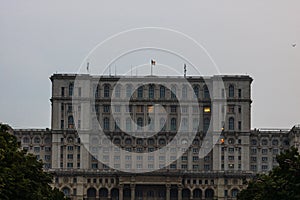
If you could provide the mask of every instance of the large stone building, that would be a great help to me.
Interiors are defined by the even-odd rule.
[[[252,78],[248,76],[187,77],[187,83],[179,84],[183,77],[121,77],[62,74],[55,74],[50,77],[52,84],[52,114],[51,129],[17,129],[13,132],[20,140],[23,148],[34,154],[45,162],[45,169],[53,173],[55,178],[53,185],[61,190],[73,200],[94,199],[130,200],[137,199],[161,200],[190,199],[235,199],[238,192],[245,187],[245,181],[259,173],[265,173],[277,165],[275,158],[280,152],[293,146],[299,147],[300,139],[300,128],[296,126],[289,130],[267,130],[257,129],[251,130],[251,86]],[[157,112],[156,108],[163,109],[167,116],[156,119],[152,122],[151,113]],[[199,156],[199,150],[211,146],[203,157]],[[150,137],[146,137],[155,127],[159,127],[159,131]],[[157,80],[166,83],[171,87],[166,87],[161,84],[157,84]],[[177,131],[183,131],[182,137],[176,138]],[[119,99],[112,105],[111,101],[112,97]],[[191,98],[196,98],[197,105],[192,103]],[[130,100],[129,104],[124,103],[126,98]],[[186,99],[183,103],[177,99]],[[135,138],[130,133],[138,134]],[[185,87],[188,82],[191,87]],[[170,144],[169,148],[162,148]],[[104,132],[102,136],[98,131]]]

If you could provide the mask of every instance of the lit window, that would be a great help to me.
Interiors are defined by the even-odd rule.
[[[206,113],[210,113],[211,112],[211,108],[207,106],[205,107],[204,108],[204,112]]]

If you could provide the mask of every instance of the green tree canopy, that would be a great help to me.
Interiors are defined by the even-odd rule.
[[[57,189],[52,189],[50,185],[49,185],[52,181],[52,175],[43,171],[43,165],[42,161],[37,161],[36,156],[26,153],[26,151],[20,149],[20,143],[18,143],[16,137],[8,132],[8,126],[0,124],[0,200],[40,200],[44,199],[51,200],[60,200],[65,199],[64,194]]]
[[[279,166],[275,168],[267,174],[259,175],[253,180],[249,182],[247,189],[241,191],[238,195],[238,200],[280,200],[284,199],[293,200],[300,200],[300,158],[299,153],[296,148],[292,148],[282,153],[276,157]]]

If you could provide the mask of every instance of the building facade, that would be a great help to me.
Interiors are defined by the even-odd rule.
[[[53,184],[73,200],[94,199],[131,200],[138,199],[160,200],[191,199],[235,199],[238,192],[245,187],[245,181],[250,179],[258,173],[264,173],[276,166],[276,155],[292,146],[299,147],[300,139],[300,128],[296,126],[289,130],[277,130],[257,129],[251,130],[251,88],[252,78],[248,76],[187,77],[187,83],[191,86],[186,88],[186,83],[180,83],[183,77],[126,77],[98,76],[67,74],[55,74],[50,77],[52,84],[52,93],[51,102],[52,108],[51,129],[40,130],[25,129],[13,130],[15,134],[21,142],[23,148],[34,154],[45,162],[45,170],[49,170],[55,177]],[[206,153],[204,157],[199,156],[199,151],[212,143],[213,140],[214,145]],[[150,117],[152,113],[159,112],[156,108],[162,109],[167,117],[160,117],[163,113],[158,113],[155,119]],[[168,83],[169,87],[158,84],[157,80]],[[180,130],[184,135],[179,139],[175,136]],[[156,127],[160,131],[148,137]],[[191,102],[192,97],[197,100],[196,106]],[[118,99],[112,107],[112,98]],[[140,173],[140,169],[146,169],[145,173]],[[164,149],[169,144],[173,144],[170,148]],[[99,125],[103,134],[99,135]],[[159,152],[155,157],[151,152]],[[131,133],[138,134],[135,138]],[[125,99],[130,99],[127,105]],[[183,103],[177,100],[185,99]],[[222,80],[222,86],[218,83]]]

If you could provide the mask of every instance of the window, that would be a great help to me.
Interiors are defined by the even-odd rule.
[[[177,110],[177,106],[175,105],[171,105],[171,113],[176,113]]]
[[[104,105],[103,108],[103,112],[106,113],[110,112],[110,106],[108,105]]]
[[[104,85],[104,97],[107,98],[110,96],[110,89],[109,85],[105,84],[107,85]]]
[[[143,118],[139,117],[137,120],[137,130],[142,130],[143,126]]]
[[[204,85],[203,88],[203,95],[205,99],[209,99],[210,97],[209,89],[208,89],[207,85]]]
[[[115,112],[117,113],[121,112],[121,106],[119,105],[115,105],[114,108]]]
[[[203,109],[204,113],[210,113],[211,111],[211,110],[210,106],[205,106]]]
[[[251,154],[256,154],[257,153],[257,149],[255,148],[251,148]]]
[[[238,129],[241,130],[242,129],[242,125],[241,121],[238,121]]]
[[[268,157],[262,157],[262,161],[265,162],[267,162],[268,161]]]
[[[257,140],[253,139],[251,141],[251,145],[257,145]]]
[[[234,87],[235,86],[231,85],[229,87],[229,97],[232,98],[234,97]]]
[[[28,137],[24,137],[23,139],[23,143],[27,143],[25,144],[29,143],[29,138]]]
[[[262,154],[266,155],[268,153],[268,149],[262,149]]]
[[[171,121],[171,131],[176,131],[177,127],[177,123],[176,118],[172,118]]]
[[[268,169],[268,165],[262,165],[262,171],[267,171]]]
[[[185,84],[182,88],[182,98],[185,99],[187,98],[187,87]]]
[[[250,168],[252,171],[256,171],[257,170],[257,166],[255,165],[251,165]]]
[[[165,131],[165,119],[164,118],[160,118],[160,127],[161,131]]]
[[[234,156],[228,156],[228,159],[232,161],[234,160]]]
[[[127,131],[131,131],[131,118],[127,118],[126,121],[126,129]]]
[[[229,130],[234,130],[234,119],[235,118],[231,117],[229,119]]]
[[[199,88],[196,84],[193,88],[195,96],[198,98],[199,98]]]
[[[116,98],[120,98],[121,90],[121,88],[118,84],[115,89],[115,96]]]
[[[69,96],[72,96],[73,95],[73,91],[74,85],[75,84],[71,83],[69,85]]]
[[[268,140],[267,139],[263,139],[262,141],[262,145],[268,145]]]
[[[241,98],[242,98],[242,90],[240,89],[238,89],[238,97]]]
[[[40,153],[40,147],[34,147],[34,152],[38,153],[39,151]]]
[[[235,196],[236,198],[239,191],[238,189],[233,189],[231,192],[231,196],[235,198]]]
[[[69,116],[68,119],[68,128],[74,128],[74,121],[73,116]]]
[[[73,168],[73,163],[67,163],[67,168]]]
[[[103,126],[104,130],[109,130],[110,125],[109,118],[105,117],[103,120],[104,128]]]
[[[160,86],[160,97],[161,99],[165,98],[165,87],[164,86]]]
[[[210,165],[206,164],[204,166],[204,170],[206,171],[210,170]]]
[[[203,129],[206,133],[208,131],[210,123],[210,119],[209,118],[205,118],[203,122]]]
[[[276,146],[278,145],[278,140],[276,139],[275,138],[272,142],[273,145]]]
[[[143,98],[143,86],[139,86],[141,87],[138,87],[137,94],[137,98]]]
[[[171,99],[175,99],[176,97],[176,87],[174,86],[172,86],[171,91]]]
[[[63,97],[65,94],[65,88],[63,87],[61,87],[61,96]]]
[[[149,85],[149,98],[152,99],[154,98],[154,86],[153,85]]]
[[[129,98],[131,97],[132,91],[132,86],[131,85],[127,85],[126,90],[126,97]]]
[[[241,106],[239,106],[238,109],[238,113],[241,113]]]

